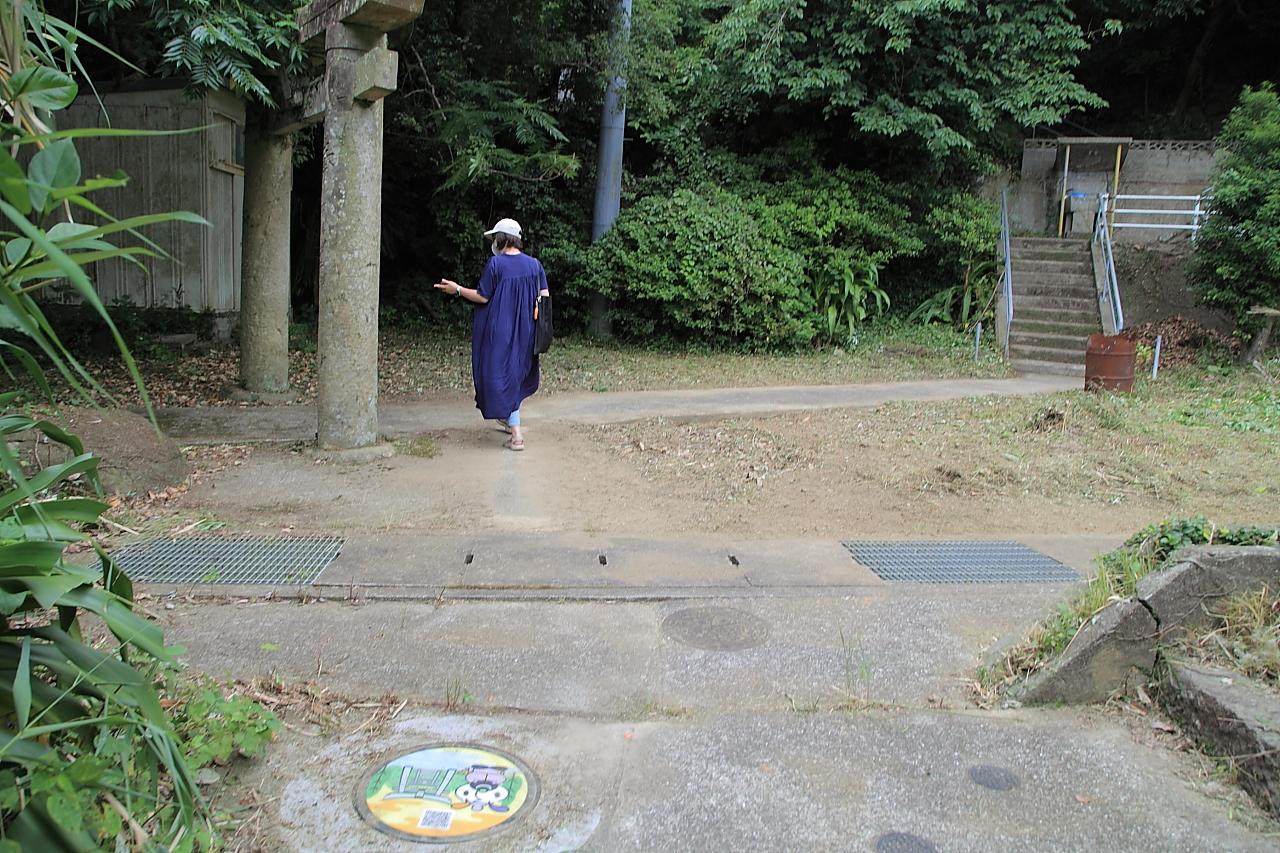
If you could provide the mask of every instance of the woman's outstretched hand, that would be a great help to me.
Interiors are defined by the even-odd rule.
[[[455,296],[459,294],[460,287],[456,282],[442,278],[439,282],[434,285],[435,288],[446,292],[447,294]]]

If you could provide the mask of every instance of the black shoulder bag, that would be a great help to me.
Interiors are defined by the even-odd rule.
[[[535,325],[534,346],[534,355],[547,353],[551,347],[553,339],[553,317],[551,296],[540,294],[535,305],[534,316]]]

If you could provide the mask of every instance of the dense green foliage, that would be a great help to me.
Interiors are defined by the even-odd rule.
[[[594,250],[589,277],[590,287],[615,298],[616,330],[624,339],[676,342],[692,337],[711,346],[772,346],[804,344],[814,338],[813,303],[804,279],[805,261],[768,217],[766,206],[712,186],[700,192],[682,188],[669,197],[651,196],[640,200]]]
[[[944,276],[940,289],[919,304],[910,316],[914,320],[926,322],[949,322],[964,330],[992,318],[998,277],[992,248],[999,237],[998,211],[993,203],[968,194],[958,193],[947,198],[929,211],[925,219],[925,230],[932,255],[926,262]]]
[[[1257,81],[1273,71],[1258,48],[1280,32],[1280,13],[1263,0],[1044,0],[925,0],[852,4],[807,0],[635,0],[631,43],[622,55],[611,49],[608,36],[615,5],[611,0],[530,0],[500,12],[478,0],[433,5],[411,28],[391,36],[401,64],[400,91],[386,101],[388,179],[384,187],[384,304],[397,315],[456,321],[455,310],[434,304],[424,282],[476,275],[485,260],[481,231],[501,215],[524,223],[527,248],[542,259],[561,298],[557,318],[566,328],[579,327],[594,289],[611,293],[619,333],[748,347],[789,345],[847,335],[848,320],[885,303],[863,284],[875,281],[896,312],[967,327],[989,314],[995,213],[974,194],[977,178],[1015,160],[1023,135],[1048,132],[1200,135],[1220,117],[1223,88]],[[219,78],[260,99],[244,72],[265,83],[303,71],[279,42],[291,0],[251,5],[239,0],[93,0],[104,19],[135,24],[121,47],[149,72],[188,73],[199,86]],[[818,222],[807,241],[777,222],[776,208],[814,188],[814,173],[837,173],[875,174],[883,197],[906,211],[856,256],[822,248],[828,206],[800,205]],[[603,80],[614,71],[625,71],[628,130],[623,209],[615,258],[588,244]],[[312,298],[319,164],[314,156],[298,175],[297,299]],[[754,222],[742,237],[765,253],[744,281],[728,281],[746,251],[727,235],[747,217]],[[681,232],[676,242],[691,248],[659,269],[647,253],[668,224]],[[708,202],[687,224],[669,221],[693,196]],[[706,304],[679,306],[680,293],[699,293]],[[863,193],[854,211],[876,202]],[[787,278],[800,263],[803,280]]]
[[[1259,89],[1246,89],[1225,123],[1217,141],[1225,150],[1215,170],[1209,216],[1196,242],[1192,271],[1205,301],[1230,311],[1247,329],[1257,328],[1262,319],[1247,314],[1254,305],[1280,309],[1280,98],[1272,85],[1266,85]]]
[[[867,136],[896,140],[936,160],[981,147],[984,137],[1004,126],[1021,127],[1055,123],[1078,107],[1101,104],[1071,74],[1086,43],[1064,0],[1044,2],[956,2],[952,0],[919,0],[909,3],[809,3],[802,0],[750,0],[734,5],[716,27],[709,45],[715,73],[710,83],[720,110],[745,116],[769,112],[784,115],[818,112]]]
[[[268,712],[213,692],[201,695],[192,737],[184,738],[163,706],[155,681],[174,670],[175,649],[166,648],[160,628],[135,611],[131,581],[88,533],[108,507],[96,495],[98,459],[54,422],[34,414],[19,390],[0,391],[0,709],[0,850],[66,851],[136,848],[183,850],[210,849],[215,829],[193,773],[203,763],[228,760],[231,748],[258,749],[276,725]],[[68,352],[33,297],[46,288],[70,287],[111,331],[137,381],[131,357],[83,269],[98,260],[155,255],[139,229],[158,223],[203,223],[192,214],[166,213],[115,220],[94,201],[95,194],[124,185],[127,176],[83,177],[75,139],[85,136],[127,134],[111,130],[55,130],[53,116],[75,98],[76,30],[32,5],[5,0],[0,6],[0,224],[0,366],[12,381],[21,369],[47,398],[53,397],[38,357],[83,395],[102,389]],[[27,458],[36,443],[63,447],[62,462]],[[71,546],[97,554],[96,566],[68,558]],[[233,721],[239,733],[228,736],[218,719]],[[111,241],[128,236],[142,244],[124,248]]]
[[[671,343],[689,339],[711,346],[754,349],[795,347],[819,339],[844,342],[858,322],[884,309],[888,299],[878,287],[878,270],[889,261],[919,253],[923,242],[915,236],[907,208],[888,199],[889,188],[873,176],[835,170],[775,185],[742,179],[739,183],[749,194],[741,195],[711,184],[642,197],[620,217],[613,230],[588,252],[582,281],[588,291],[603,292],[614,299],[615,329],[625,339]]]
[[[185,77],[194,91],[225,87],[253,102],[275,107],[288,92],[290,78],[303,72],[306,57],[297,37],[296,12],[307,4],[299,0],[88,0],[84,8],[89,22],[108,28],[117,40],[117,50],[124,52],[145,72]]]

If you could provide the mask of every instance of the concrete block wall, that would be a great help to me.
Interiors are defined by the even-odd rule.
[[[1208,185],[1215,159],[1214,142],[1199,140],[1135,140],[1130,143],[1121,171],[1120,189],[1122,194],[1194,195],[1204,192]],[[1001,189],[1008,187],[1011,224],[1015,232],[1027,234],[1057,234],[1061,178],[1057,141],[1053,139],[1027,139],[1024,144],[1021,166],[1018,174],[1007,174],[987,182],[984,192],[997,199]],[[1076,202],[1071,235],[1083,236],[1091,232],[1097,194],[1108,190],[1113,176],[1112,169],[1084,171],[1072,168],[1069,178],[1070,189],[1087,194],[1082,203]],[[1120,229],[1115,233],[1117,242],[1140,243],[1185,239],[1185,233],[1158,230]],[[1178,207],[1183,203],[1144,202],[1139,206],[1157,209]]]

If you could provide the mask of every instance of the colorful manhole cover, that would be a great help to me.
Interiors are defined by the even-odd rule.
[[[445,843],[474,840],[515,822],[522,813],[533,809],[537,799],[537,783],[529,769],[520,760],[488,746],[469,744],[433,744],[404,754],[377,768],[356,793],[356,808],[375,829],[398,838],[425,843]]]

